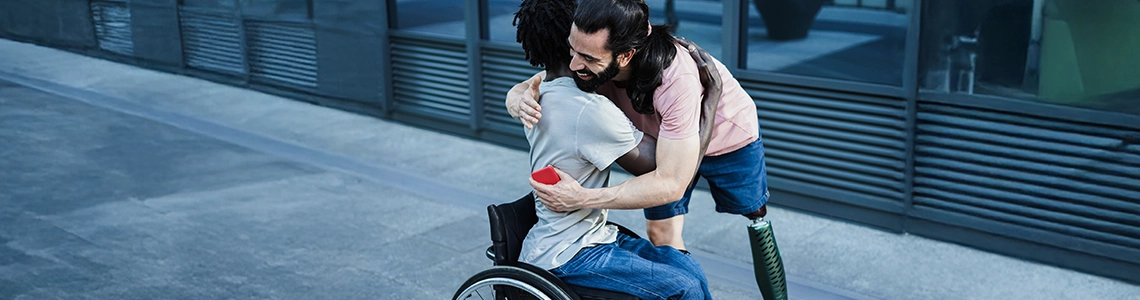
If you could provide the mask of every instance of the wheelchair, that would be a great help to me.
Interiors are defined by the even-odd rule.
[[[502,300],[506,299],[579,300],[594,299],[639,300],[639,298],[627,294],[567,284],[548,271],[529,264],[518,261],[522,243],[528,232],[538,220],[535,209],[535,199],[532,193],[513,202],[487,206],[491,233],[492,244],[487,250],[486,254],[494,263],[493,267],[478,273],[467,280],[457,291],[452,299],[459,300],[490,299]],[[620,232],[635,238],[641,238],[629,229],[613,223],[608,223],[616,226]]]

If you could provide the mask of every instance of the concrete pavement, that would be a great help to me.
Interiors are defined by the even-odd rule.
[[[0,40],[0,171],[0,275],[0,299],[180,299],[187,298],[288,299],[441,299],[449,297],[463,280],[490,265],[481,252],[489,243],[484,205],[516,198],[528,190],[525,152],[196,79],[151,71],[36,46]],[[770,213],[789,273],[792,299],[1140,299],[1140,286],[907,235],[898,235],[775,207]],[[714,295],[719,299],[758,299],[753,283],[743,218],[714,213],[708,192],[697,191],[686,227],[686,238],[709,275]],[[643,233],[644,225],[639,211],[616,211],[614,220]]]

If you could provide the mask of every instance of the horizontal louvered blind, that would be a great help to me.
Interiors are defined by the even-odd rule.
[[[484,113],[484,126],[497,132],[523,137],[522,123],[510,117],[504,105],[506,94],[514,85],[529,78],[542,69],[530,65],[525,59],[525,54],[516,44],[514,48],[498,47],[487,47],[482,50],[483,56],[482,62],[484,85],[483,102],[485,106]]]
[[[1121,137],[1137,133],[1125,129],[1091,125],[1057,119],[1049,119],[946,105],[919,103],[914,202],[919,218],[937,218],[942,212],[984,218],[1018,228],[1025,228],[1045,235],[1017,234],[1004,230],[1011,238],[1048,243],[1066,242],[1065,248],[1140,262],[1140,180],[1140,145],[1125,143]],[[959,225],[996,233],[995,228],[966,223]],[[1060,237],[1067,240],[1040,240],[1044,236]]]
[[[314,32],[309,25],[265,23],[251,21],[245,23],[246,44],[248,48],[248,56],[250,75],[251,80],[293,88],[309,90],[316,88],[318,75],[316,41]]]
[[[111,52],[129,56],[133,55],[133,39],[131,26],[131,15],[130,10],[127,4],[122,2],[96,1],[92,1],[90,4],[93,23],[94,23],[96,37],[99,48]]]
[[[470,118],[467,57],[464,41],[439,38],[430,38],[399,34],[394,32],[391,36],[393,91],[396,111],[409,113],[449,122],[466,124]]]
[[[180,25],[182,33],[184,52],[184,59],[187,66],[191,68],[236,76],[243,76],[246,72],[246,65],[240,23],[235,16],[225,16],[180,9]]]
[[[903,196],[905,168],[905,101],[870,96],[809,90],[740,80],[756,104],[764,143],[769,177],[778,180],[789,180],[817,187],[823,187],[899,204],[894,207],[901,207]],[[843,201],[828,194],[819,194],[821,198]],[[823,193],[817,190],[795,191],[804,194]],[[781,189],[776,184],[773,189]]]

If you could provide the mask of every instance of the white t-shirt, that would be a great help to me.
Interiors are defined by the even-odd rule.
[[[525,131],[531,147],[530,153],[531,171],[536,171],[548,165],[552,165],[572,176],[585,188],[598,188],[608,186],[610,166],[615,160],[630,151],[640,143],[643,134],[635,128],[616,105],[605,97],[579,90],[571,77],[561,77],[540,84],[540,95],[544,115],[533,128]],[[607,209],[583,209],[567,213],[558,213],[549,210],[536,200],[537,223],[524,239],[519,260],[546,269],[553,269],[566,263],[582,248],[616,241],[617,227],[606,225]]]

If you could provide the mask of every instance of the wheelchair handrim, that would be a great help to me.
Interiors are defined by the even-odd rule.
[[[552,300],[539,289],[531,285],[518,280],[507,278],[488,278],[479,281],[461,292],[460,295],[470,295],[470,293],[480,288],[487,287],[493,287],[496,285],[505,285],[521,289],[542,300]]]

